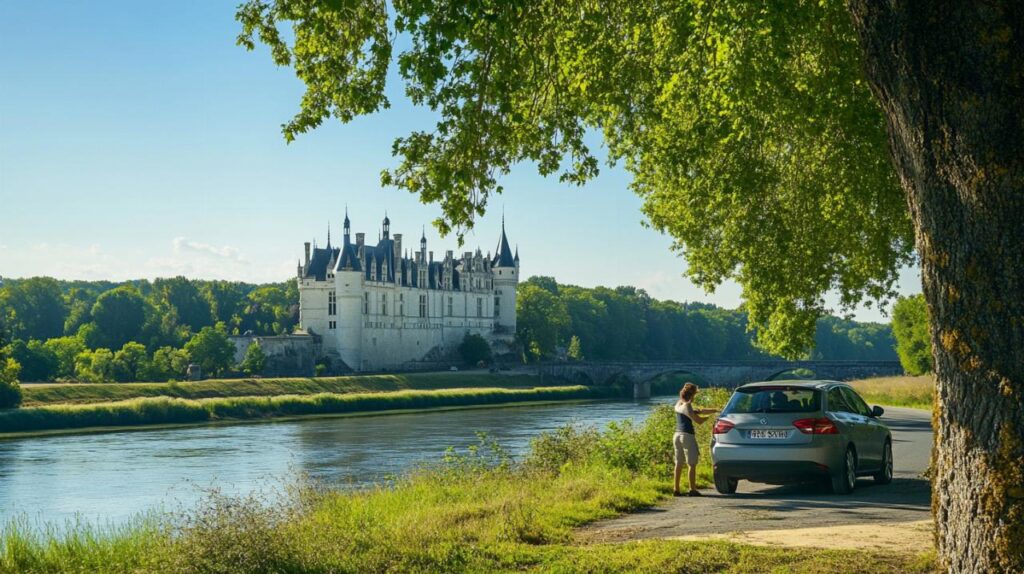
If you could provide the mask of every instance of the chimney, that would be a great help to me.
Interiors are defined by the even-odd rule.
[[[393,235],[394,241],[393,250],[394,254],[394,258],[397,263],[402,257],[402,234],[398,233]]]
[[[433,263],[433,251],[430,251],[429,254],[429,262],[432,263]]]
[[[310,242],[305,242],[304,244],[305,258],[305,266],[309,267],[308,266],[310,262],[310,252],[311,246]]]
[[[357,256],[362,264],[364,256],[364,251],[365,233],[356,233],[356,240]]]
[[[451,250],[447,250],[446,253],[446,260],[450,260],[449,261],[453,259],[453,251]]]

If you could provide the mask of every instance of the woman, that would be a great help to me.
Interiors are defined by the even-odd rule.
[[[682,467],[684,459],[689,468],[689,490],[686,496],[702,496],[696,488],[696,468],[699,456],[699,450],[695,435],[694,423],[700,424],[708,420],[700,415],[715,413],[716,409],[706,409],[694,408],[693,403],[694,398],[698,391],[698,387],[692,383],[686,383],[680,392],[680,398],[677,402],[674,409],[676,414],[676,431],[673,437],[675,459],[674,478],[674,496],[684,496],[680,491],[680,482]]]

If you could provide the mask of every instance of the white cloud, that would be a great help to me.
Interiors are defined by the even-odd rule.
[[[184,237],[175,237],[172,242],[174,253],[179,254],[187,252],[193,252],[211,255],[227,259],[231,259],[248,264],[248,262],[242,257],[238,248],[226,245],[220,247],[206,243],[189,240]]]

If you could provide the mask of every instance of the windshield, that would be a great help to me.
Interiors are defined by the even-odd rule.
[[[723,415],[735,413],[808,413],[820,410],[821,404],[821,399],[819,390],[800,387],[774,386],[738,389],[733,395],[722,413]]]

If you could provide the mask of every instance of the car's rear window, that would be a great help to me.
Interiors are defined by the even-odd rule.
[[[808,413],[820,410],[821,404],[821,396],[818,390],[800,387],[782,386],[772,387],[758,387],[743,389],[739,389],[734,393],[722,414],[765,413]]]

